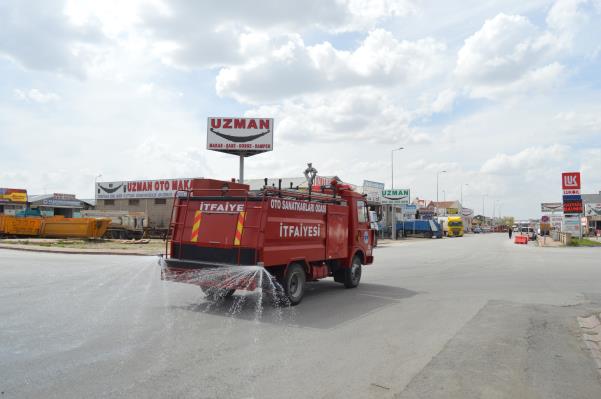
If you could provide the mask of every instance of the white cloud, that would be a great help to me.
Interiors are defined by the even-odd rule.
[[[441,71],[445,48],[444,44],[429,38],[413,41],[399,41],[391,33],[381,29],[370,32],[354,51],[337,50],[328,41],[312,46],[306,46],[300,37],[295,37],[259,58],[252,58],[245,64],[221,69],[216,80],[216,88],[219,95],[232,97],[242,102],[255,103],[274,100],[312,92],[319,92],[355,86],[380,86],[413,85],[432,77]]]
[[[465,40],[463,47],[459,50],[455,72],[458,78],[466,83],[472,95],[477,97],[482,96],[488,97],[494,95],[497,89],[504,92],[508,91],[507,85],[513,85],[513,89],[522,90],[532,86],[544,85],[554,81],[562,71],[561,66],[550,58],[561,50],[561,46],[556,36],[547,31],[542,31],[535,26],[524,16],[499,14],[493,18],[486,21],[480,30]]]
[[[85,65],[89,60],[89,44],[99,44],[104,40],[97,24],[91,23],[84,26],[76,26],[70,23],[67,16],[62,13],[62,1],[50,1],[24,2],[17,1],[0,3],[0,14],[2,18],[2,26],[0,30],[0,54],[5,56],[29,69],[49,71],[78,76],[85,76]]]
[[[568,111],[563,111],[556,114],[553,118],[558,127],[562,131],[576,136],[580,136],[594,134],[601,135],[601,119],[600,110],[591,111],[583,110],[582,112]]]
[[[250,2],[242,0],[229,1],[226,6],[218,2],[201,2],[185,0],[163,2],[160,6],[145,7],[141,11],[141,18],[146,30],[150,32],[155,41],[166,47],[164,43],[169,43],[168,49],[163,49],[162,58],[170,64],[185,68],[194,67],[216,67],[239,64],[249,61],[243,49],[244,44],[242,39],[245,34],[268,34],[270,38],[276,40],[311,30],[330,32],[343,32],[363,30],[373,28],[380,21],[388,17],[408,15],[416,10],[413,0],[379,0],[375,1],[355,0],[309,0],[301,2],[294,2],[275,0],[261,0]]]
[[[395,143],[418,144],[430,142],[429,135],[409,126],[413,115],[396,102],[386,92],[365,88],[353,88],[321,94],[309,95],[297,99],[285,100],[281,104],[261,106],[246,112],[247,116],[267,116],[276,118],[277,139],[288,142],[309,141],[324,143],[342,140],[369,143],[382,143],[394,145]]]
[[[445,89],[439,93],[434,100],[431,105],[431,109],[433,113],[447,112],[451,110],[454,103],[457,97],[457,93],[453,90],[449,89]]]
[[[556,165],[568,158],[570,147],[563,145],[556,144],[546,147],[530,147],[511,155],[501,153],[486,161],[481,168],[481,173],[502,174],[515,174],[526,175],[545,170],[551,165]]]
[[[45,93],[40,91],[36,89],[24,90],[18,89],[14,89],[14,96],[20,100],[27,101],[31,101],[39,103],[45,103],[52,102],[60,100],[60,96],[55,93],[51,92],[47,92]]]

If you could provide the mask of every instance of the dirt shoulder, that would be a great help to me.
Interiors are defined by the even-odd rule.
[[[151,240],[147,243],[132,243],[121,240],[111,240],[107,239],[97,240],[65,239],[46,239],[33,238],[29,239],[0,239],[0,248],[18,250],[22,250],[42,252],[89,254],[140,255],[155,255],[163,253],[165,249],[165,242],[161,240]]]

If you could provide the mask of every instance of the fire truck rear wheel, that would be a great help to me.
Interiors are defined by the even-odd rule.
[[[362,267],[361,264],[361,260],[358,256],[354,256],[351,267],[345,270],[345,279],[344,284],[346,288],[354,288],[358,286],[361,278]]]
[[[303,266],[297,263],[289,264],[283,279],[283,287],[287,298],[292,306],[299,304],[303,297],[305,288],[306,276]]]

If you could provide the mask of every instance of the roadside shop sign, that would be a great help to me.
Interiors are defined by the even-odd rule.
[[[394,201],[394,204],[410,204],[410,189],[386,189],[382,191],[382,195],[383,199],[382,203],[385,204],[387,200]]]
[[[564,214],[578,214],[583,213],[583,207],[582,200],[568,200],[563,202],[563,210]]]
[[[6,203],[10,202],[19,203],[27,203],[27,191],[24,189],[4,188],[0,188],[0,203]]]
[[[562,230],[564,232],[569,233],[575,236],[580,236],[580,230],[581,232],[580,225],[580,218],[578,217],[565,217],[563,221]]]
[[[585,206],[585,212],[584,212],[586,216],[601,216],[601,203],[586,203]]]
[[[408,205],[403,205],[402,208],[402,214],[406,216],[415,216],[415,215],[417,211],[417,206],[415,205],[410,205],[412,204]]]
[[[273,134],[274,120],[271,118],[250,118],[228,117],[209,117],[207,123],[207,149],[226,153],[243,155],[248,156],[264,152],[273,150]]]
[[[130,181],[96,182],[95,199],[113,199],[136,198],[172,198],[178,190],[187,190],[191,189],[192,178],[182,178],[180,179],[144,180]]]
[[[366,180],[363,180],[363,194],[366,194],[366,197],[369,202],[380,203],[382,199],[381,194],[385,187],[384,183]]]
[[[559,212],[563,211],[563,204],[560,202],[551,202],[549,203],[541,203],[541,212]]]
[[[580,172],[563,172],[562,175],[562,190],[581,190],[581,179]]]

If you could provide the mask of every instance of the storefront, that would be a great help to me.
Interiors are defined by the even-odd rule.
[[[54,194],[32,195],[29,199],[29,207],[33,210],[38,209],[42,216],[63,216],[67,218],[80,217],[80,212],[88,207],[86,203],[76,198],[75,194],[52,193]]]
[[[103,211],[124,211],[142,213],[147,217],[149,228],[152,234],[164,234],[168,229],[175,195],[178,190],[187,190],[191,189],[192,178],[179,178],[177,179],[141,180],[129,181],[97,182],[95,190],[95,209]]]
[[[601,193],[599,194],[583,194],[582,197],[584,205],[584,218],[583,222],[584,232],[587,235],[601,235]]]

